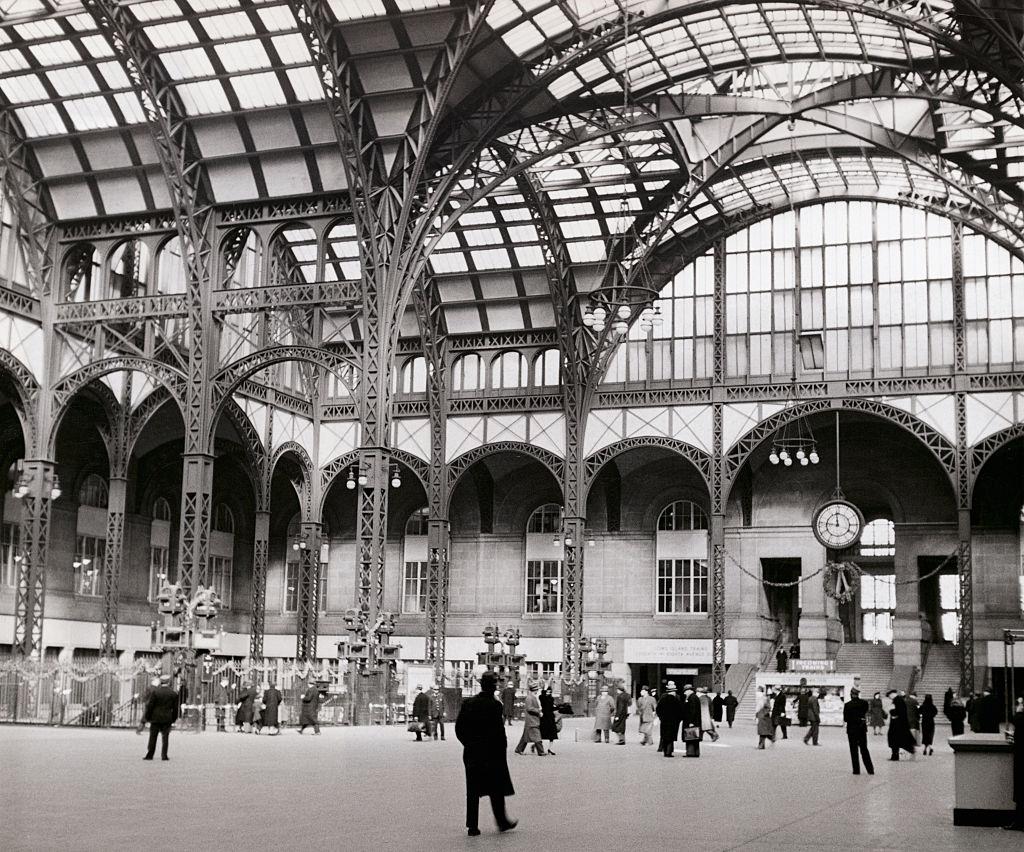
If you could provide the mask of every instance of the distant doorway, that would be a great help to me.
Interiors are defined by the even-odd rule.
[[[769,615],[779,626],[787,643],[797,641],[801,599],[800,589],[801,563],[800,558],[766,558],[761,560],[763,586]]]

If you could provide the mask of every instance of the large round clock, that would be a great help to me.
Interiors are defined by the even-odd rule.
[[[832,500],[817,510],[812,521],[813,532],[820,543],[829,549],[840,550],[849,547],[859,540],[865,524],[863,516],[856,506],[844,500]]]

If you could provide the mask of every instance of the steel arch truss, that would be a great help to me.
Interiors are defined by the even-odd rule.
[[[689,462],[699,473],[710,497],[712,490],[712,456],[687,443],[672,438],[660,436],[638,436],[621,440],[600,449],[588,456],[585,461],[585,474],[584,495],[588,494],[594,482],[605,465],[620,455],[634,449],[657,448],[668,450]]]
[[[548,450],[522,442],[507,441],[485,444],[470,450],[448,463],[449,496],[463,474],[476,462],[487,457],[501,453],[515,453],[529,457],[541,463],[561,486],[563,480],[562,475],[563,460]]]
[[[6,349],[0,348],[0,370],[7,374],[13,384],[17,397],[15,406],[22,427],[25,450],[28,455],[33,453],[38,441],[36,411],[38,403],[40,388],[34,376],[22,362]]]

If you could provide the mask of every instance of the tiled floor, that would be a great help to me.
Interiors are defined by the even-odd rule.
[[[752,724],[739,724],[714,745],[705,743],[701,759],[664,759],[651,747],[639,747],[632,718],[627,747],[589,743],[586,719],[568,724],[552,758],[511,755],[520,728],[509,728],[511,770],[518,795],[509,800],[509,812],[520,819],[520,827],[505,836],[495,833],[486,801],[482,802],[481,837],[465,837],[461,750],[450,727],[448,742],[414,743],[414,736],[398,728],[325,729],[319,738],[288,730],[279,737],[172,733],[170,762],[142,762],[145,738],[125,732],[0,726],[0,848],[6,850],[233,849],[403,850],[516,849],[532,852],[612,849],[789,850],[883,849],[942,850],[1022,849],[1022,835],[995,830],[952,827],[952,754],[943,741],[933,757],[891,763],[885,760],[884,737],[870,737],[877,775],[852,777],[843,731],[824,727],[821,748],[805,747],[797,737],[757,752]]]

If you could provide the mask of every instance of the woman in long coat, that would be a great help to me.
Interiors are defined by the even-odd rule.
[[[551,688],[547,687],[538,695],[541,708],[540,727],[540,735],[542,739],[551,742],[558,739],[557,720],[554,701]],[[555,755],[549,744],[548,750],[549,754]]]
[[[256,689],[246,681],[242,683],[241,690],[237,696],[238,704],[235,718],[236,730],[239,732],[248,732],[247,728],[251,729],[251,725],[253,720],[254,702],[257,694]]]
[[[869,702],[869,722],[873,730],[873,734],[880,735],[885,725],[885,721],[887,717],[881,697],[879,692],[875,692],[873,697]]]
[[[759,739],[757,748],[763,750],[765,747],[765,741],[770,740],[774,746],[775,740],[775,726],[773,722],[770,704],[768,699],[766,698],[757,711],[755,717],[757,724],[757,732]]]
[[[965,730],[965,721],[967,716],[967,712],[962,701],[959,697],[954,697],[951,701],[950,706],[946,713],[946,715],[950,722],[952,736],[959,736],[964,734]]]
[[[938,709],[934,703],[931,694],[926,694],[924,700],[919,709],[922,741],[923,750],[926,755],[934,753],[932,745],[933,744],[935,729],[935,719],[938,713]]]
[[[888,744],[891,750],[890,761],[899,761],[899,750],[904,750],[913,755],[915,752],[916,742],[913,737],[910,730],[906,703],[904,698],[898,694],[893,697],[893,704],[889,715]]]
[[[600,743],[602,731],[605,743],[610,742],[610,731],[612,724],[612,718],[615,708],[615,702],[611,697],[607,687],[603,687],[596,704],[595,713],[594,740]]]
[[[788,739],[787,731],[788,721],[786,699],[786,694],[781,688],[774,696],[771,714],[773,726],[781,728],[782,734],[782,739]]]
[[[282,694],[274,684],[270,684],[264,693],[262,702],[264,706],[262,714],[262,725],[270,729],[272,734],[279,734],[279,708],[282,698]]]

